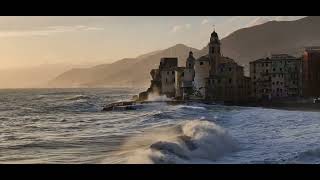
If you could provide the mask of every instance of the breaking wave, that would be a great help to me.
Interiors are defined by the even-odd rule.
[[[292,159],[294,160],[289,161],[289,163],[303,163],[301,162],[306,163],[320,163],[320,148],[315,148],[317,149],[311,149],[300,153],[296,156]]]
[[[173,100],[169,98],[165,95],[161,95],[161,96],[157,94],[149,94],[148,96],[148,100],[146,101],[170,101]]]
[[[128,153],[127,163],[140,164],[157,163],[171,164],[179,163],[177,164],[190,163],[204,163],[206,162],[211,163],[224,155],[238,150],[236,141],[230,136],[226,130],[212,122],[197,120],[192,120],[174,126],[155,129],[146,132],[139,136],[131,138],[124,144],[122,150]]]

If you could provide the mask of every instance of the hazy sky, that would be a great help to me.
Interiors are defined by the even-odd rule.
[[[293,20],[301,18],[303,16],[239,16],[193,17],[189,16],[179,17],[162,16],[154,17],[135,16],[127,17],[88,17],[84,16],[70,17],[57,17],[53,16],[47,17],[43,17],[39,16],[35,17],[25,16],[16,17],[0,16],[0,68],[24,67],[58,63],[77,64],[92,62],[102,62],[107,63],[127,57],[134,57],[155,50],[167,48],[176,44],[181,43],[200,49],[206,45],[208,41],[208,37],[214,26],[222,38],[223,37],[240,28],[256,25],[271,20]]]

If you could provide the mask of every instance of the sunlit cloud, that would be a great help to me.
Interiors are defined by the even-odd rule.
[[[246,26],[249,27],[258,25],[263,24],[269,21],[270,21],[270,19],[265,17],[258,17],[249,22]]]
[[[176,25],[172,28],[171,32],[175,33],[179,31],[186,30],[191,28],[191,24],[186,24],[184,25]]]
[[[90,31],[97,31],[104,30],[104,28],[100,27],[92,27],[81,25],[77,25],[75,26],[50,26],[45,28],[33,29],[27,30],[7,31],[0,31],[0,37],[19,37],[38,36],[48,36],[52,34],[61,33],[71,32]]]
[[[207,19],[203,19],[201,23],[203,25],[210,23],[209,22],[209,20]]]

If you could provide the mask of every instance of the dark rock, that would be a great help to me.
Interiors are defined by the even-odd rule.
[[[160,141],[151,145],[150,148],[153,150],[157,150],[165,154],[173,154],[183,159],[189,159],[182,147],[181,147],[176,143]]]
[[[139,101],[144,101],[148,99],[148,93],[146,92],[141,92],[139,95]]]

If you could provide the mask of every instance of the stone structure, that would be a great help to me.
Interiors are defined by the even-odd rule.
[[[301,58],[297,58],[286,54],[276,54],[264,59],[259,59],[250,63],[250,74],[252,86],[251,93],[252,91],[252,97],[256,99],[270,99],[290,97],[298,97],[302,95],[302,63]]]
[[[194,76],[194,68],[193,70],[195,59],[192,52],[190,51],[188,59],[186,61],[186,67],[178,67],[178,58],[163,58],[160,60],[160,64],[158,69],[153,69],[150,73],[152,78],[150,88],[145,92],[141,94],[140,100],[146,100],[146,94],[153,94],[164,95],[170,98],[183,99],[188,99],[192,93]]]
[[[157,92],[160,95],[165,95],[168,97],[185,100],[190,99],[199,99],[212,101],[235,102],[239,102],[246,101],[250,93],[250,79],[244,76],[243,67],[238,65],[235,61],[227,57],[223,57],[221,54],[221,44],[217,33],[214,31],[211,35],[209,45],[209,50],[208,54],[197,59],[195,59],[192,52],[189,52],[189,57],[187,58],[185,67],[178,67],[178,58],[162,58],[158,69],[153,69],[151,72],[152,79],[150,87],[146,93],[142,93],[141,95],[145,100],[146,94]]]
[[[306,97],[320,97],[320,47],[308,47],[310,48],[306,48],[304,53],[303,60],[303,83],[304,81],[303,88],[303,95]]]
[[[196,60],[194,70],[195,68],[195,77],[194,79],[195,89],[198,93],[198,96],[202,99],[212,101],[234,102],[238,102],[247,101],[250,94],[250,79],[244,75],[243,67],[238,65],[235,61],[227,57],[221,56],[221,44],[217,33],[214,31],[211,35],[209,45],[208,43],[209,49],[208,55],[203,56]]]

